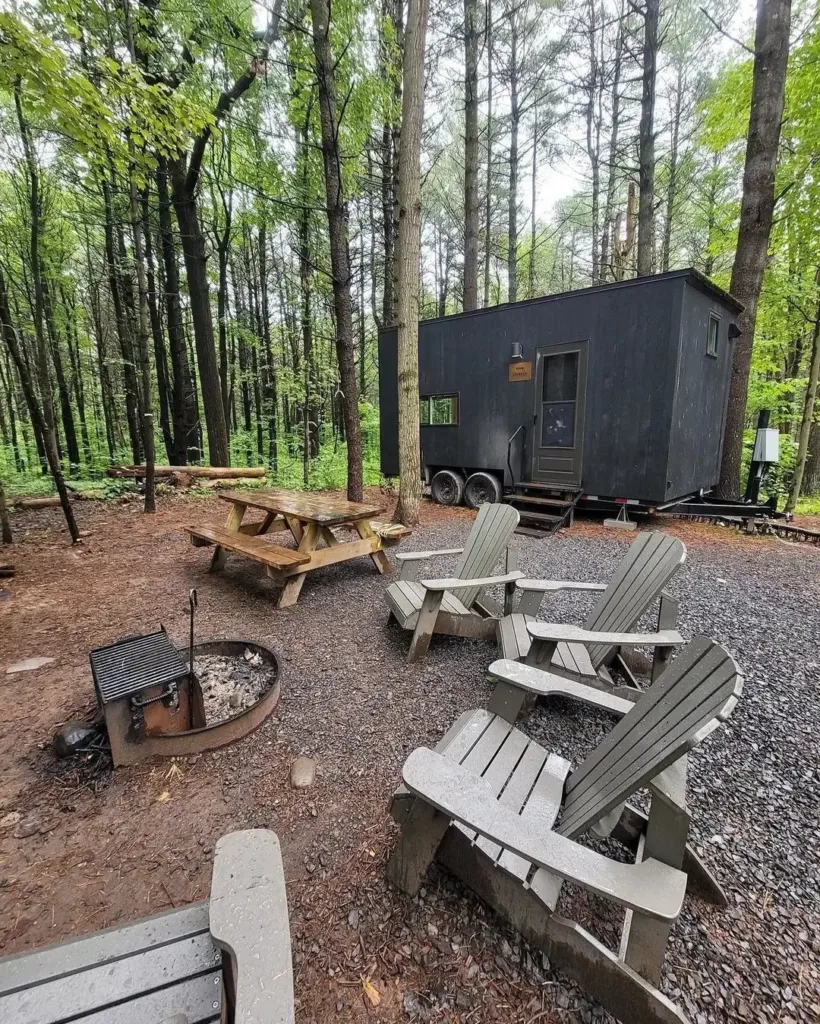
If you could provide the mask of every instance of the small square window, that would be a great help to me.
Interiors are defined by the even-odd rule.
[[[718,353],[718,343],[720,324],[720,318],[714,314],[710,314],[709,321],[706,354],[712,357],[717,357]]]
[[[420,425],[432,425],[436,426],[451,425],[458,425],[458,395],[438,395],[436,396],[425,396],[420,399]]]

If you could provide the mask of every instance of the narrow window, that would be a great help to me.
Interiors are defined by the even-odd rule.
[[[425,396],[420,399],[420,421],[422,425],[433,425],[437,426],[450,425],[458,425],[458,395],[445,395]]]
[[[718,341],[720,325],[720,317],[710,312],[709,321],[707,343],[707,355],[713,357],[717,357],[718,353]]]

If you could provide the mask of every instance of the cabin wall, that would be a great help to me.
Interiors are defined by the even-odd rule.
[[[717,485],[728,394],[733,342],[728,337],[729,326],[737,323],[737,317],[713,296],[689,283],[683,285],[680,320],[678,369],[671,424],[669,458],[667,470],[669,499],[701,489],[708,490]],[[719,317],[717,357],[707,355],[707,346],[710,312]]]
[[[506,468],[508,439],[524,423],[526,430],[526,449],[516,442],[511,455],[515,480],[529,479],[535,408],[536,349],[587,341],[587,374],[581,485],[591,495],[635,498],[655,505],[712,485],[719,461],[728,378],[728,326],[735,318],[716,296],[689,283],[695,280],[687,271],[658,276],[421,322],[419,334],[420,391],[422,395],[459,394],[459,425],[421,427],[422,458],[425,466],[491,470],[504,475],[507,486],[512,483]],[[398,475],[396,330],[388,328],[379,335],[382,472],[391,476]],[[524,362],[532,362],[532,381],[508,381],[512,342],[521,342]],[[710,307],[722,314],[718,360],[704,355]]]
[[[421,427],[422,458],[427,466],[448,466],[504,472],[506,484],[512,483],[506,470],[508,440],[522,423],[526,428],[527,448],[523,451],[518,437],[511,454],[516,480],[529,476],[535,407],[536,349],[585,341],[588,348],[582,483],[587,493],[659,499],[665,494],[665,475],[676,350],[670,343],[672,308],[683,285],[679,279],[647,282],[639,288],[608,287],[422,322],[419,334],[420,394],[459,394],[459,425]],[[381,462],[385,475],[398,474],[397,438],[396,331],[391,328],[380,333]],[[512,342],[523,344],[523,362],[532,362],[532,381],[508,381]]]

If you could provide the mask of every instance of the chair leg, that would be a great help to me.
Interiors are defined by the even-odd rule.
[[[679,602],[664,592],[660,599],[657,627],[658,631],[669,629],[676,629],[679,609]],[[651,682],[655,682],[671,659],[674,652],[674,647],[655,647],[651,672]]]
[[[639,840],[636,861],[641,861],[651,857],[678,869],[682,868],[686,847],[689,823],[689,816],[683,807],[675,806],[653,793],[646,833]],[[672,922],[659,921],[633,911],[627,911],[622,935],[620,955],[624,962],[653,984],[658,984]]]
[[[444,595],[443,591],[427,591],[420,611],[408,654],[407,661],[412,663],[422,659],[426,656]]]
[[[728,898],[718,880],[690,845],[687,845],[683,858],[682,869],[687,875],[687,892],[692,892],[716,906],[728,906]],[[635,850],[640,836],[647,827],[647,815],[628,803],[623,809],[620,819],[610,833],[611,837],[628,848]]]
[[[523,708],[528,695],[526,691],[500,680],[496,682],[488,706],[488,711],[501,717],[507,721],[514,724]]]
[[[416,895],[450,824],[449,818],[422,800],[416,799],[404,822],[398,842],[387,864],[386,873],[388,880],[398,888],[411,896]]]
[[[688,1019],[667,997],[576,923],[550,912],[530,889],[525,889],[517,878],[497,866],[485,856],[457,829],[451,829],[442,843],[439,860],[528,941],[545,953],[556,967],[577,983],[609,1012],[627,1024],[689,1024]]]

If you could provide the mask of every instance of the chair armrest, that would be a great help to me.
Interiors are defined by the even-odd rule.
[[[428,591],[450,591],[503,584],[513,583],[522,577],[523,573],[517,569],[503,575],[474,579],[463,580],[455,578],[421,581],[421,585]]]
[[[604,584],[568,581],[523,579],[516,582],[516,589],[527,591],[546,593],[569,589],[593,591],[605,591],[609,584]]]
[[[400,567],[399,579],[403,581],[415,581],[418,563],[437,556],[454,556],[462,553],[463,549],[444,549],[436,551],[422,551],[408,552],[395,555]]]
[[[633,865],[616,862],[551,830],[545,829],[508,809],[497,800],[490,785],[458,764],[426,748],[413,751],[403,767],[403,779],[408,788],[441,812],[473,829],[490,840],[553,873],[617,903],[659,920],[674,921],[680,913],[686,886],[686,874],[651,858]]]
[[[599,644],[618,646],[673,646],[682,645],[685,641],[676,630],[663,630],[651,633],[589,631],[577,626],[537,622],[529,622],[526,627],[534,640],[553,642],[581,643],[586,645]]]
[[[635,707],[634,703],[610,693],[574,680],[564,678],[522,663],[506,659],[498,659],[489,666],[488,674],[493,678],[539,696],[563,696],[572,698],[620,716],[625,715]]]
[[[446,549],[426,551],[416,551],[399,553],[394,556],[397,561],[402,562],[424,560],[438,556],[451,556],[463,553],[463,548],[457,549]]]
[[[209,913],[211,934],[215,943],[231,955],[236,995],[235,1019],[246,1024],[292,1024],[294,1017],[293,979],[290,934],[284,875],[279,842],[275,833],[265,828],[232,832],[219,840],[215,849]]]

